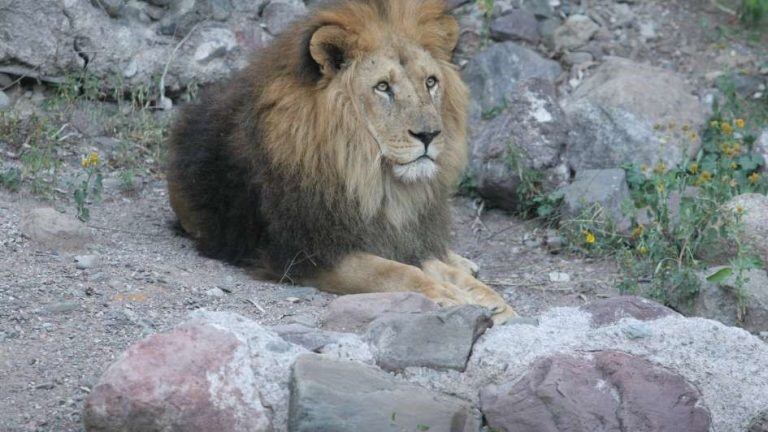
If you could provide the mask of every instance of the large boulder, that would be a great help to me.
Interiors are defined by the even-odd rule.
[[[269,20],[269,28],[278,28],[271,22],[276,18],[260,16],[265,1],[225,0],[172,0],[150,4],[138,1],[94,0],[42,0],[31,2],[15,2],[14,6],[0,13],[0,32],[8,37],[0,38],[0,72],[37,77],[48,81],[63,82],[68,75],[81,74],[84,69],[105,87],[134,87],[155,88],[163,74],[166,90],[177,91],[188,86],[216,81],[243,67],[251,52],[263,46],[272,38],[259,23]],[[294,13],[294,19],[306,11],[303,1],[290,0],[280,15],[281,23],[290,20],[285,13]]]
[[[475,121],[484,116],[488,117],[503,110],[509,102],[511,93],[515,90],[519,82],[531,78],[540,78],[552,83],[559,76],[562,70],[559,64],[552,60],[544,58],[536,52],[512,42],[493,44],[487,49],[477,54],[467,65],[462,74],[464,79],[469,87],[472,97],[470,109],[470,117]]]
[[[701,318],[688,318],[645,303],[624,299],[575,308],[555,308],[539,316],[537,324],[515,323],[491,328],[476,342],[464,373],[458,376],[452,371],[444,372],[421,368],[407,368],[402,374],[409,380],[445,392],[450,392],[480,405],[488,419],[494,418],[543,419],[542,423],[497,430],[568,431],[588,431],[588,424],[557,423],[558,412],[573,420],[590,414],[575,408],[588,401],[575,391],[590,391],[586,395],[597,397],[606,390],[621,401],[620,409],[606,417],[607,425],[618,419],[631,419],[626,427],[599,429],[622,431],[702,430],[708,410],[711,431],[742,431],[768,404],[768,345],[744,330]],[[521,393],[530,404],[504,404],[504,409],[487,399],[479,399],[477,391],[496,385],[498,397],[507,397],[520,379],[532,384]],[[654,406],[656,399],[663,403],[676,399],[677,405]],[[543,406],[553,411],[526,410],[527,406]],[[588,388],[578,386],[580,380],[594,384]],[[680,422],[678,428],[668,426],[672,418]],[[616,354],[597,354],[618,351],[621,361],[614,362]],[[545,358],[551,361],[549,368],[542,366]],[[645,417],[648,423],[633,423]],[[546,395],[553,396],[550,406]],[[552,383],[563,385],[551,388]]]
[[[692,88],[673,72],[617,57],[608,57],[605,62],[568,97],[563,102],[563,108],[572,125],[572,132],[567,154],[568,161],[576,171],[592,168],[616,168],[627,162],[652,166],[658,162],[673,166],[683,161],[684,157],[695,155],[701,144],[693,132],[701,130],[706,120],[705,108],[692,93]]]
[[[626,172],[622,169],[587,169],[578,172],[573,183],[563,188],[563,203],[562,210],[564,218],[580,218],[585,211],[591,216],[596,213],[602,220],[610,220],[617,224],[623,220],[622,206],[625,202],[630,200],[630,193],[626,179]]]
[[[567,143],[569,127],[567,120],[557,101],[554,85],[547,80],[534,78],[522,81],[507,94],[505,109],[492,119],[478,122],[472,126],[470,169],[478,193],[494,205],[507,210],[515,210],[519,205],[525,188],[539,188],[546,193],[568,182],[570,172],[562,156]]]
[[[286,422],[290,366],[298,355],[307,351],[282,339],[274,333],[233,313],[197,312],[191,320],[167,332],[154,335],[130,347],[104,374],[89,396],[82,414],[86,430],[110,432],[149,431],[185,432],[204,431],[232,432],[239,431],[270,431]]]
[[[424,431],[429,430],[451,432],[478,432],[480,423],[469,404],[457,398],[432,392],[404,381],[373,367],[356,363],[333,360],[318,355],[306,355],[299,358],[293,367],[291,382],[290,417],[288,431],[295,432],[332,431],[337,432],[380,431]]]

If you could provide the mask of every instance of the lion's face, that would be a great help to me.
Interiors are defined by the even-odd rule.
[[[410,183],[433,179],[439,169],[438,161],[446,144],[441,115],[443,99],[442,75],[440,65],[429,53],[419,46],[403,41],[380,49],[363,57],[356,66],[352,85],[360,103],[361,114],[378,146],[385,169],[391,169],[393,176],[403,182]]]

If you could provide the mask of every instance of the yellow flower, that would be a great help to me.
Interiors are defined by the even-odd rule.
[[[684,125],[683,125],[681,129],[682,129],[683,132],[688,132],[690,130],[690,126],[686,124]]]
[[[690,173],[694,175],[698,173],[699,169],[699,164],[695,162],[694,162],[689,165],[688,170]]]
[[[735,123],[738,128],[743,129],[745,126],[745,120],[741,118],[735,120]]]
[[[738,164],[735,162],[731,162],[730,167],[730,168],[735,170],[736,169],[738,168]]]
[[[710,122],[710,126],[715,129],[719,129],[720,123],[716,120],[714,120]]]
[[[744,207],[740,205],[737,205],[735,208],[735,210],[738,215],[742,215],[744,212]]]
[[[696,141],[700,138],[699,137],[697,133],[698,132],[692,131],[689,133],[689,137],[691,141]]]
[[[658,162],[654,168],[654,172],[658,174],[663,174],[665,171],[666,173],[667,168],[666,164],[662,162]]]
[[[721,129],[724,134],[729,135],[733,133],[733,128],[730,123],[727,123],[723,122],[721,126]]]
[[[752,184],[756,184],[759,182],[760,178],[760,173],[759,175],[756,171],[755,173],[753,173],[747,177],[748,181]]]
[[[596,241],[596,237],[592,232],[584,230],[583,233],[585,238],[585,242],[588,244],[594,244]]]
[[[695,181],[696,185],[700,185],[707,182],[711,180],[713,176],[711,172],[707,171],[703,171],[700,175],[696,182]]]
[[[738,182],[734,179],[730,180],[729,186],[732,188],[736,188],[738,186]]]
[[[656,186],[658,193],[664,193],[665,191],[665,185],[662,183],[658,183]]]
[[[649,251],[649,249],[645,246],[640,246],[638,249],[638,251],[639,253],[644,255],[648,253]]]
[[[81,161],[81,165],[82,167],[87,169],[88,168],[97,166],[99,164],[100,160],[98,153],[94,152],[92,152],[87,155],[83,157]]]
[[[648,165],[644,164],[643,163],[640,167],[641,172],[646,173],[649,169]]]
[[[637,225],[632,231],[631,235],[633,239],[639,238],[642,235],[644,231],[644,227],[641,225]]]

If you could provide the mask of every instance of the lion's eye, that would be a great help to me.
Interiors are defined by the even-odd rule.
[[[390,92],[390,87],[389,83],[382,81],[377,84],[375,88],[377,91],[386,93]]]
[[[437,78],[433,76],[431,76],[426,80],[426,84],[427,88],[431,90],[437,86],[438,82]]]

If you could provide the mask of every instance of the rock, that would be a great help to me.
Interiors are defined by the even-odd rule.
[[[763,156],[764,160],[768,161],[768,128],[766,128],[760,134],[756,142],[755,147],[755,151],[760,153]]]
[[[285,403],[288,398],[289,369],[295,358],[306,350],[289,343],[255,323],[235,314],[199,311],[193,314],[191,320],[167,332],[153,335],[130,347],[104,374],[87,399],[83,413],[83,420],[87,431],[222,431],[271,431],[287,423]]]
[[[194,60],[201,64],[206,64],[215,59],[224,57],[232,50],[236,47],[237,43],[234,35],[230,30],[222,28],[212,28],[205,31],[203,37],[203,41],[196,49],[194,55]]]
[[[0,111],[4,110],[10,107],[11,103],[10,99],[6,94],[4,91],[0,90]]]
[[[499,41],[524,41],[533,44],[537,44],[540,39],[538,28],[538,23],[534,14],[528,11],[519,9],[513,9],[512,11],[493,20],[490,27],[490,33],[493,38]]]
[[[66,314],[77,310],[80,308],[80,304],[76,302],[70,301],[66,301],[68,302],[63,302],[51,304],[44,307],[40,311],[42,315],[53,315]]]
[[[580,307],[580,309],[591,314],[591,322],[593,326],[598,327],[609,325],[613,325],[625,318],[632,318],[639,321],[645,321],[654,320],[671,315],[679,316],[676,312],[662,305],[647,299],[635,296],[619,296],[619,297],[597,300]]]
[[[574,182],[562,189],[563,195],[562,218],[577,218],[582,216],[584,212],[588,212],[591,217],[595,213],[604,220],[610,220],[617,223],[623,219],[622,204],[631,199],[626,179],[626,172],[622,169],[606,169],[594,170],[588,169],[577,172]]]
[[[348,362],[331,360],[318,355],[305,355],[296,360],[291,378],[290,416],[288,430],[294,432],[332,431],[337,432],[380,431],[419,431],[474,432],[479,430],[480,424],[468,403],[454,397],[434,393],[396,378],[374,367]]]
[[[46,207],[25,212],[20,223],[20,228],[23,234],[37,244],[44,247],[54,249],[74,250],[83,248],[91,239],[91,234],[87,227],[82,222],[71,216],[60,213],[52,208]]]
[[[768,196],[756,193],[749,193],[740,195],[730,200],[725,207],[726,211],[741,213],[739,219],[742,230],[740,237],[742,242],[749,246],[762,258],[763,262],[768,264]]]
[[[508,94],[506,108],[496,117],[486,121],[480,121],[473,125],[470,146],[470,169],[474,179],[477,192],[491,204],[506,210],[517,210],[524,194],[520,187],[529,187],[532,181],[543,192],[551,191],[567,183],[570,173],[561,156],[566,146],[569,128],[567,120],[557,101],[554,85],[542,79],[530,79],[520,82],[518,86]]]
[[[374,360],[373,355],[368,345],[358,336],[354,334],[328,331],[313,328],[298,324],[290,324],[272,327],[271,329],[281,336],[284,340],[303,347],[315,353],[331,355],[335,358],[373,364]]]
[[[680,375],[654,365],[646,359],[614,351],[600,351],[586,356],[554,355],[536,361],[521,379],[483,388],[480,394],[481,408],[489,426],[498,430],[556,431],[583,432],[599,430],[612,431],[656,431],[660,432],[709,431],[711,414],[701,404],[702,394]]]
[[[743,280],[739,283],[736,273],[720,283],[708,282],[706,277],[715,273],[725,267],[714,267],[702,273],[702,283],[698,294],[691,309],[690,314],[720,321],[727,325],[738,326],[756,334],[768,330],[768,273],[763,269],[756,269],[746,270],[742,276]]]
[[[115,18],[120,16],[122,11],[125,6],[125,0],[91,0],[91,2],[95,7],[100,8],[106,12],[110,17]]]
[[[99,80],[105,88],[120,85],[131,88],[141,85],[155,85],[168,66],[165,82],[168,92],[178,92],[190,84],[204,84],[220,80],[244,66],[252,50],[262,47],[268,38],[256,22],[266,0],[188,0],[168,2],[165,9],[134,0],[91,0],[99,4],[113,6],[95,7],[88,1],[41,0],[33,2],[19,2],[11,13],[0,13],[0,32],[9,36],[0,40],[0,63],[4,70],[46,81],[63,82],[63,77],[80,73],[87,63],[89,76]],[[210,32],[220,32],[225,30],[231,34],[223,44],[217,39],[210,39]],[[104,10],[112,15],[119,14],[121,19],[112,19]]]
[[[306,13],[306,9],[302,2],[293,2],[289,3],[277,2],[270,2],[264,9],[262,16],[264,20],[264,24],[267,31],[272,35],[277,35],[288,29],[291,23],[299,17]]]
[[[539,21],[538,26],[538,31],[541,39],[548,49],[553,51],[555,47],[554,35],[556,30],[561,26],[562,22],[559,18],[553,17],[545,20]]]
[[[749,424],[747,432],[768,432],[768,408],[755,416]]]
[[[718,322],[699,318],[687,318],[675,314],[648,321],[638,321],[628,316],[617,323],[596,327],[592,323],[592,315],[578,308],[555,308],[539,316],[539,325],[497,326],[486,332],[475,344],[464,374],[458,379],[451,373],[426,370],[407,370],[405,376],[409,381],[428,384],[431,388],[441,391],[449,391],[470,401],[475,401],[477,388],[515,382],[532,370],[532,366],[540,359],[560,355],[582,358],[590,353],[602,351],[617,351],[646,360],[697,388],[701,394],[699,406],[708,408],[712,418],[711,431],[744,431],[751,419],[764,409],[768,392],[768,345],[742,329],[726,326]],[[623,330],[629,325],[644,325],[651,336],[630,340]],[[626,428],[626,431],[663,429]],[[581,399],[575,395],[571,398],[575,404]],[[670,412],[671,404],[661,411]],[[656,412],[646,414],[655,419]],[[552,426],[548,431],[557,429]]]
[[[591,18],[585,15],[576,14],[568,17],[561,27],[555,30],[553,37],[556,51],[574,50],[587,44],[600,28]]]
[[[98,260],[98,256],[94,255],[82,255],[80,256],[76,256],[74,260],[76,268],[81,270],[93,268],[97,264]]]
[[[382,368],[388,370],[397,370],[409,367],[426,367],[436,369],[449,369],[464,370],[468,356],[476,339],[491,325],[490,312],[483,308],[475,306],[462,306],[439,311],[420,314],[409,314],[395,313],[384,315],[370,324],[366,339],[373,348],[376,362]]]
[[[550,272],[548,276],[549,276],[549,280],[552,282],[559,283],[570,282],[571,278],[569,274],[568,273],[558,272]]]
[[[222,289],[217,287],[214,287],[209,289],[204,293],[210,297],[220,298],[225,297],[226,293]]]
[[[505,42],[491,45],[488,49],[477,54],[468,64],[462,74],[464,79],[469,87],[472,97],[470,109],[470,117],[474,122],[484,115],[488,116],[495,111],[500,111],[507,105],[509,96],[516,88],[520,81],[531,78],[540,78],[552,83],[559,76],[562,70],[557,62],[541,57],[538,53],[511,42]]]
[[[438,305],[423,295],[411,292],[392,292],[390,293],[379,293],[348,295],[339,297],[329,304],[322,319],[322,328],[329,330],[352,332],[364,332],[369,324],[380,316],[390,313],[417,313],[435,311],[439,309]]]
[[[520,3],[521,8],[530,12],[533,13],[536,18],[543,20],[553,17],[554,11],[552,4],[550,0],[522,0]]]
[[[563,55],[562,59],[564,63],[570,66],[575,66],[590,62],[594,60],[594,58],[592,54],[588,52],[568,52]]]
[[[684,160],[684,155],[695,155],[701,145],[697,137],[691,138],[690,132],[683,132],[683,126],[687,126],[689,131],[700,131],[706,120],[706,113],[701,103],[691,94],[692,90],[680,77],[672,72],[615,57],[606,57],[606,61],[568,97],[563,102],[563,108],[570,121],[572,132],[567,158],[576,171],[591,168],[614,168],[628,162],[652,166],[661,161],[671,168]],[[673,131],[657,131],[659,124],[676,126]]]

